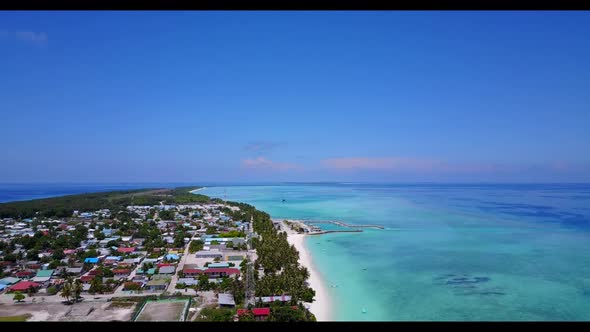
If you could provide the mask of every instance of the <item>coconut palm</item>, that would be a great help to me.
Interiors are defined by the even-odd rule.
[[[60,294],[60,296],[65,298],[68,304],[70,301],[69,299],[72,294],[72,290],[71,283],[66,281],[64,284]]]
[[[101,292],[102,290],[102,284],[100,279],[95,277],[95,278],[92,279],[90,283],[90,287],[89,291],[92,293]]]
[[[81,281],[78,279],[74,282],[73,287],[73,291],[75,298],[75,299],[77,302],[80,297],[80,295],[83,289],[83,287]]]

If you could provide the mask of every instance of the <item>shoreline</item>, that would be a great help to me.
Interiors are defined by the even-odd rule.
[[[310,276],[308,280],[310,287],[314,289],[316,293],[315,296],[315,301],[309,305],[309,309],[315,316],[317,321],[331,321],[332,315],[331,311],[332,307],[329,302],[329,295],[325,286],[325,283],[318,272],[313,263],[313,260],[309,250],[305,244],[305,235],[287,231],[287,239],[290,244],[294,245],[299,253],[299,260],[300,264],[308,269]]]
[[[194,193],[198,191],[206,189],[206,187],[203,187],[189,191],[189,193]]]

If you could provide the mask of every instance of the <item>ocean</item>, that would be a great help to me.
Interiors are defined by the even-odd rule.
[[[207,187],[199,193],[249,203],[277,218],[324,220],[338,220],[353,224],[381,224],[385,229],[366,229],[361,233],[335,233],[306,237],[306,245],[312,253],[314,264],[324,280],[331,298],[334,320],[345,321],[552,321],[590,320],[590,185],[541,185],[384,185],[364,184]]]
[[[381,224],[385,229],[366,229],[360,233],[336,233],[306,237],[306,244],[330,294],[334,319],[341,321],[516,321],[544,320],[551,321],[590,320],[590,184],[478,185],[442,185],[426,184],[404,185],[348,184],[291,184],[287,185],[210,186],[199,192],[206,195],[249,203],[277,218],[321,220],[338,220],[353,224]],[[99,191],[153,187],[170,187],[184,184],[28,185],[0,185],[0,202]]]

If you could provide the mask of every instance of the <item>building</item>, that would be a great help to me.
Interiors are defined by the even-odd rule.
[[[262,321],[267,319],[270,314],[270,308],[253,308],[251,311],[255,319],[255,320]],[[251,312],[247,309],[238,309],[237,312],[238,317],[239,317],[249,312]]]
[[[235,301],[233,295],[228,293],[222,293],[218,294],[218,303],[220,307],[235,307]]]
[[[18,291],[22,292],[26,292],[31,288],[37,291],[41,286],[41,284],[35,282],[27,281],[20,281],[20,282],[14,285],[9,287],[9,292],[14,292]]]
[[[18,283],[22,279],[11,277],[7,277],[0,279],[0,284],[2,284],[8,286]]]
[[[199,251],[195,254],[197,258],[223,258],[223,254],[219,251],[210,251],[202,250],[204,251]]]
[[[39,270],[36,275],[32,280],[32,281],[40,283],[48,282],[53,274],[54,270]]]
[[[179,278],[177,284],[183,284],[189,286],[193,285],[197,285],[199,281],[193,278]]]
[[[286,302],[291,301],[291,296],[287,295],[279,295],[277,296],[259,297],[255,300],[259,301],[263,303],[274,303],[275,301]]]
[[[164,266],[160,268],[159,269],[159,274],[173,274],[175,271],[176,267],[174,266]]]
[[[99,258],[95,257],[91,257],[93,258],[86,258],[84,261],[85,264],[97,264],[99,262]]]
[[[151,280],[146,284],[145,289],[149,291],[162,291],[166,289],[168,284],[168,282],[164,279],[158,279],[154,280]]]
[[[220,278],[228,276],[236,275],[240,275],[240,270],[237,268],[208,268],[203,272],[208,275],[209,278]]]

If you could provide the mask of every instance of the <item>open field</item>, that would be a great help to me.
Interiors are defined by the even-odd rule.
[[[137,317],[136,321],[182,321],[184,316],[185,307],[186,307],[189,301],[183,300],[181,301],[150,301],[146,303],[141,312]]]
[[[15,316],[20,316],[29,315],[28,321],[130,321],[135,305],[130,305],[125,307],[115,306],[108,302],[87,302],[85,303],[78,303],[74,305],[65,305],[61,303],[28,304],[8,305],[0,304],[0,320],[4,319],[16,319]]]

